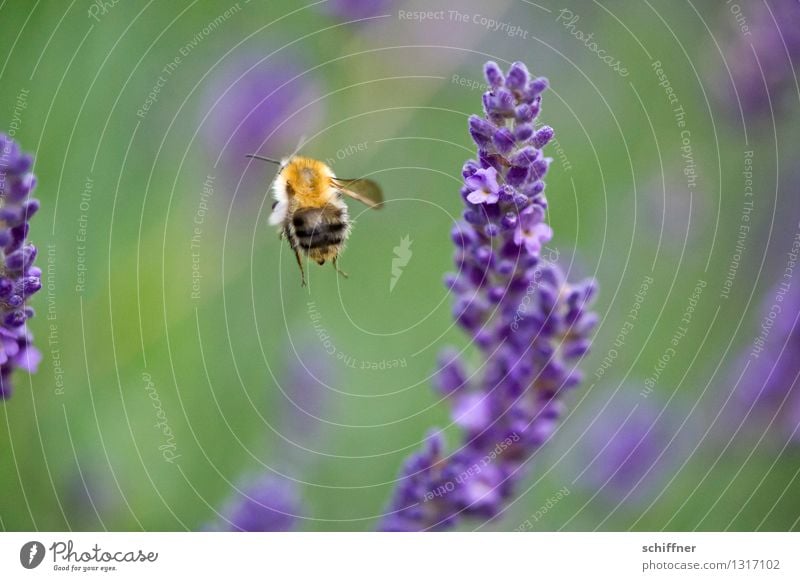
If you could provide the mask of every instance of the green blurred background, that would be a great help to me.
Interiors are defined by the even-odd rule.
[[[29,325],[45,357],[36,375],[16,374],[16,394],[0,407],[0,520],[5,530],[196,530],[211,522],[243,478],[267,471],[296,482],[306,509],[300,530],[368,530],[375,527],[402,462],[432,426],[449,426],[448,407],[430,388],[437,350],[466,340],[453,324],[442,278],[453,262],[449,232],[463,205],[458,194],[461,164],[473,155],[465,118],[481,109],[482,63],[520,60],[551,81],[540,118],[557,129],[547,189],[555,251],[571,279],[594,275],[601,283],[594,351],[581,363],[587,381],[569,400],[572,414],[535,462],[513,507],[481,530],[515,530],[564,486],[570,493],[533,524],[536,530],[792,529],[800,513],[797,450],[753,425],[729,439],[720,405],[730,391],[730,369],[755,335],[761,295],[774,284],[796,229],[792,162],[798,157],[796,98],[781,106],[780,117],[746,124],[726,105],[720,83],[726,42],[735,42],[740,29],[724,3],[533,3],[520,1],[383,3],[376,18],[354,23],[324,3],[121,0],[116,4],[10,1],[0,4],[0,119],[6,128],[18,109],[15,139],[35,155],[41,211],[32,224],[31,238],[39,247],[45,287],[34,301],[38,315]],[[339,280],[331,268],[310,268],[308,289],[301,289],[293,256],[267,223],[271,166],[241,163],[235,130],[213,102],[232,85],[225,72],[270,55],[268,80],[249,97],[254,104],[267,96],[270,76],[292,69],[282,102],[268,113],[285,124],[275,136],[256,135],[262,154],[288,155],[305,133],[304,154],[330,160],[340,176],[368,175],[381,182],[390,202],[380,214],[351,205],[357,224],[341,264],[351,278]],[[621,500],[601,493],[586,469],[586,425],[623,391],[638,394],[676,329],[698,279],[707,283],[686,335],[646,401],[665,413],[667,449],[644,493]],[[742,214],[743,158],[753,149],[757,193],[752,228],[729,298],[720,298]],[[697,188],[687,190],[679,128],[651,62],[660,60],[686,113],[697,170]],[[647,276],[654,278],[636,324],[602,378],[597,373]],[[609,68],[557,19],[562,8],[581,16],[577,25],[628,68],[625,78]],[[410,262],[390,292],[393,250],[406,235],[412,241]],[[399,10],[445,10],[444,19],[421,22],[401,17]],[[519,34],[487,30],[475,14],[520,26]],[[289,379],[304,361],[321,381]],[[149,109],[137,115],[161,76],[163,86]],[[155,396],[173,436],[159,430]],[[449,9],[468,15],[467,23],[451,17]],[[210,175],[214,194],[203,196]]]

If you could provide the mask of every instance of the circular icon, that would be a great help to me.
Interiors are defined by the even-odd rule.
[[[20,561],[23,567],[27,569],[33,569],[40,565],[45,555],[45,548],[43,544],[37,541],[30,541],[23,545],[20,551]]]

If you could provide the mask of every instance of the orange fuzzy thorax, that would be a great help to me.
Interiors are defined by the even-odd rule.
[[[299,206],[308,208],[323,207],[330,202],[335,191],[331,187],[332,170],[325,164],[312,158],[294,157],[284,168],[282,173],[287,185],[287,192],[290,198],[294,197],[296,202]]]

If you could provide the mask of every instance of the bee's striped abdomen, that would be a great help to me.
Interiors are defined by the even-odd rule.
[[[286,228],[288,238],[293,247],[301,249],[314,260],[321,264],[326,260],[334,258],[349,234],[349,224],[346,209],[333,206],[324,207],[295,212]]]
[[[294,224],[295,228],[294,233],[300,247],[305,250],[309,250],[333,245],[340,244],[344,241],[346,225],[342,222],[319,225],[310,229],[306,229],[304,224]]]

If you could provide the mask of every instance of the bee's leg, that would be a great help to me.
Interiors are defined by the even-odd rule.
[[[332,260],[332,264],[337,273],[345,278],[349,278],[349,275],[345,272],[339,269],[337,262],[338,258],[333,258]]]
[[[300,252],[296,249],[294,249],[295,256],[301,273],[301,286],[304,287],[306,286],[306,282],[304,269]]]

